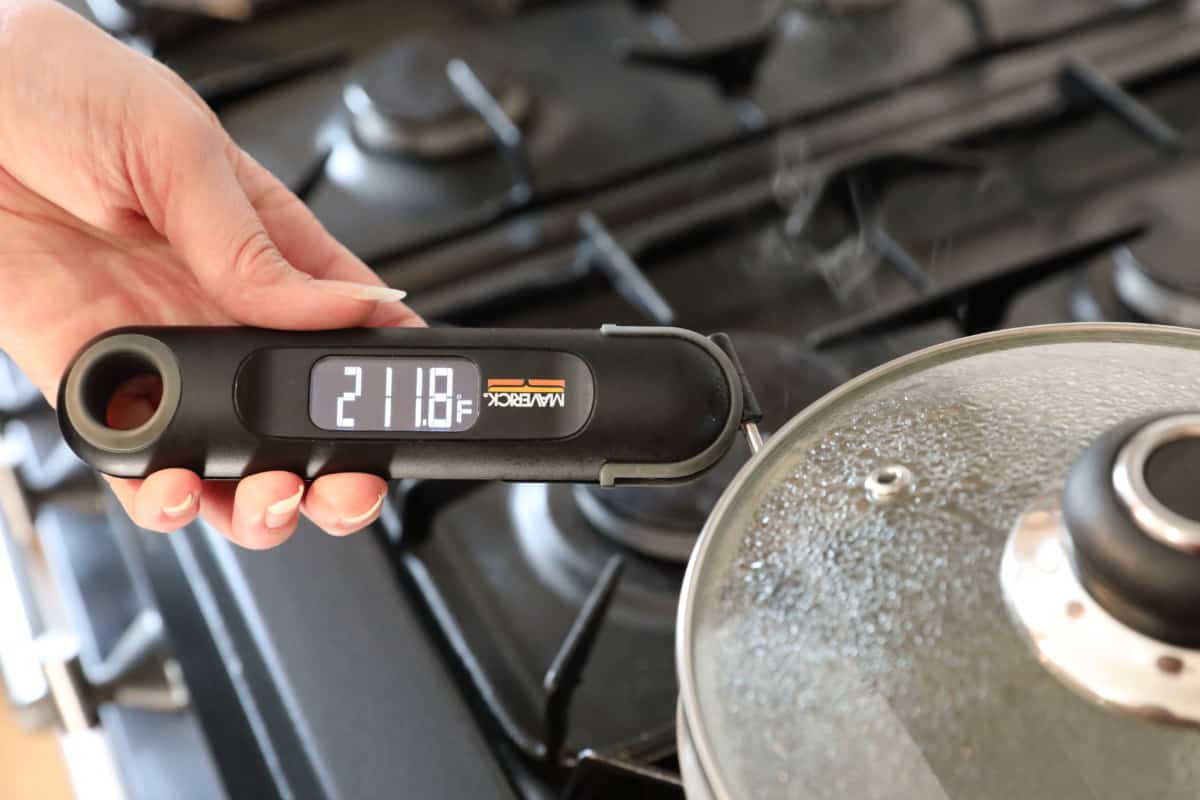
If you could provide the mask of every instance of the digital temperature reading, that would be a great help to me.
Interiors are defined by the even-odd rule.
[[[311,371],[309,413],[313,425],[331,431],[461,432],[471,429],[478,417],[481,388],[480,371],[474,363],[464,358],[430,358],[326,357],[317,362]]]

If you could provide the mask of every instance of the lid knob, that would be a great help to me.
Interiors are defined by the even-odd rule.
[[[1144,634],[1181,647],[1200,648],[1200,413],[1175,413],[1130,421],[1105,432],[1085,451],[1070,472],[1062,496],[1062,512],[1072,542],[1078,579],[1095,600],[1118,620]]]

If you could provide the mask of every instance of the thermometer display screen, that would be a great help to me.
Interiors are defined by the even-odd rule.
[[[480,369],[466,358],[424,358],[326,357],[312,367],[309,391],[309,413],[312,423],[319,428],[332,431],[409,432],[462,432],[471,429],[478,419],[481,390]]]

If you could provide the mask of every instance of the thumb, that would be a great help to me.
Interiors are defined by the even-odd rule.
[[[272,239],[236,175],[236,146],[215,124],[181,135],[175,142],[186,143],[182,157],[167,159],[166,178],[159,181],[161,219],[158,228],[195,274],[203,290],[231,317],[242,324],[285,329],[313,329],[349,327],[366,324],[376,312],[378,301],[395,302],[403,298],[403,293],[383,287],[317,280],[289,263]]]

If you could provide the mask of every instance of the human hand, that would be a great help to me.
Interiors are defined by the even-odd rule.
[[[0,344],[53,404],[62,371],[80,347],[100,332],[125,325],[246,325],[290,329],[421,325],[421,320],[366,265],[335,241],[296,197],[233,142],[201,99],[175,73],[121,44],[53,0],[0,0],[0,287]],[[345,534],[366,526],[378,515],[387,486],[381,478],[360,474],[329,475],[306,486],[298,476],[284,472],[265,472],[234,482],[203,482],[191,471],[167,468],[141,481],[109,479],[115,493],[137,524],[160,532],[177,529],[200,515],[240,545],[253,548],[277,546],[295,530],[300,509],[330,534]],[[148,419],[158,401],[159,386],[151,379],[135,379],[116,392],[107,412],[110,426],[129,429]]]

